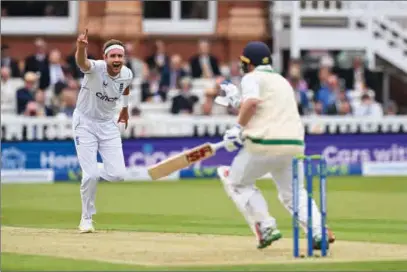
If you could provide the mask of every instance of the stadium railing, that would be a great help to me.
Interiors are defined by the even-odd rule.
[[[127,130],[122,127],[122,138],[162,137],[168,137],[215,136],[222,135],[224,131],[236,122],[236,117],[232,116],[195,116],[189,116],[183,115],[177,116],[160,114],[158,115],[149,115],[131,118]],[[306,134],[345,134],[368,133],[407,133],[407,116],[387,116],[380,118],[363,118],[332,116],[323,117],[319,116],[308,116],[302,118],[305,128]],[[66,117],[28,117],[7,115],[2,115],[2,141],[44,140],[53,140],[70,139],[72,135],[71,119]]]

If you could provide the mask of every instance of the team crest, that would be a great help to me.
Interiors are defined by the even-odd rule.
[[[269,64],[269,57],[265,57],[262,59],[262,63],[265,64]]]
[[[122,93],[123,91],[124,85],[125,84],[121,83],[120,82],[119,93]]]

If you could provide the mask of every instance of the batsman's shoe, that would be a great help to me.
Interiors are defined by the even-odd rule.
[[[335,239],[336,239],[334,234],[328,227],[327,230],[327,238],[328,242],[327,245],[327,249],[329,249],[329,244],[330,244],[334,243]],[[317,250],[321,250],[322,246],[322,242],[321,237],[314,237],[313,242],[313,249]]]
[[[257,247],[259,249],[263,249],[271,245],[273,242],[278,240],[282,238],[282,235],[278,229],[272,229],[271,227],[261,228],[261,224],[260,223],[256,223],[255,227],[257,235],[259,239],[259,243]]]
[[[80,226],[79,224],[79,229],[80,233],[91,233],[95,232],[95,228],[94,228],[92,219],[81,219]]]
[[[334,234],[331,229],[327,228],[327,232],[328,240],[329,243],[334,243],[336,239],[336,238]]]
[[[320,237],[315,237],[313,240],[313,249],[316,250],[321,250],[322,248],[322,241]],[[326,245],[326,249],[329,249],[329,241]]]

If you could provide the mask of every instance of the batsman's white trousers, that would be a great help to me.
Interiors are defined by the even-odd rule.
[[[115,120],[103,121],[99,121],[91,119],[83,115],[76,109],[73,115],[73,132],[76,150],[80,166],[82,170],[82,177],[80,189],[82,204],[82,219],[91,219],[92,215],[96,213],[95,203],[96,193],[96,187],[100,178],[109,181],[123,181],[126,171],[123,153],[121,137],[119,128]],[[98,169],[97,156],[98,151],[103,161],[104,168]]]
[[[253,229],[254,220],[258,222],[259,214],[263,214],[265,210],[268,212],[268,208],[260,206],[267,205],[265,201],[262,201],[263,197],[260,192],[255,186],[256,180],[270,173],[277,187],[279,200],[292,215],[293,208],[292,205],[293,201],[292,184],[292,164],[293,156],[289,155],[285,156],[264,156],[257,154],[250,153],[246,150],[242,149],[233,160],[227,180],[228,186],[225,187],[227,192],[244,215],[250,226]],[[304,176],[299,174],[299,220],[304,231],[306,231],[307,221],[307,193],[304,186]],[[313,219],[313,231],[314,235],[321,235],[321,215],[314,200],[312,205]],[[275,219],[267,213],[267,216],[263,216],[266,225],[275,227]],[[299,164],[299,172],[303,174],[303,165]],[[241,208],[249,204],[249,206],[247,210]]]

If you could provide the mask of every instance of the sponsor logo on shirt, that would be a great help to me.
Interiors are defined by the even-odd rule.
[[[110,97],[105,94],[101,93],[102,92],[97,92],[96,95],[98,98],[104,101],[110,102],[114,102],[118,100],[120,98],[116,97]]]

